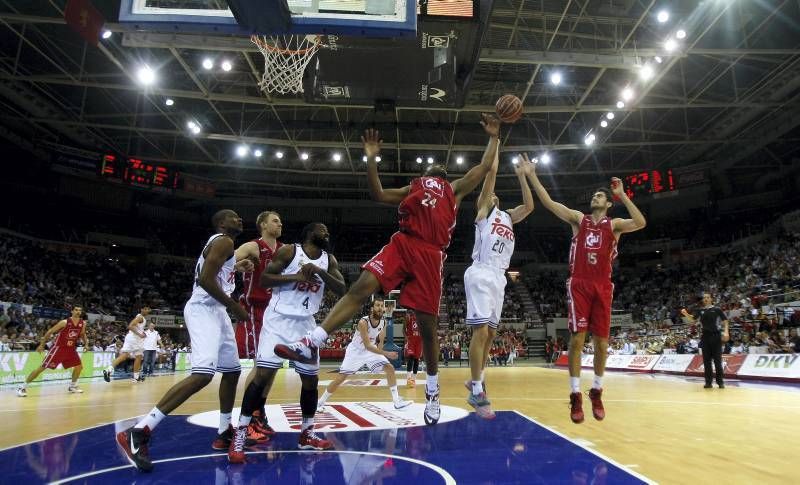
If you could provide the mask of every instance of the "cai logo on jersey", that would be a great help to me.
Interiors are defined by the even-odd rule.
[[[588,230],[585,241],[585,249],[599,249],[602,245],[602,233],[599,231]]]
[[[388,402],[328,402],[322,412],[318,411],[314,419],[316,430],[323,432],[339,432],[404,428],[425,425],[423,418],[424,403],[415,403],[401,410],[395,410],[392,403]],[[278,432],[296,432],[300,430],[302,418],[302,411],[299,404],[270,405],[266,406],[266,417],[271,426]],[[219,410],[196,414],[188,418],[188,422],[197,425],[216,429],[219,424]],[[468,413],[465,409],[442,405],[439,424],[467,417]],[[240,410],[236,407],[233,411],[232,421],[237,423]]]
[[[425,189],[433,191],[437,197],[443,197],[443,185],[440,181],[435,178],[429,177],[424,177],[423,180],[423,186]]]

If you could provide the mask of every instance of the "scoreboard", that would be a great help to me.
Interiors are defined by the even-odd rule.
[[[633,200],[636,195],[654,194],[676,190],[673,174],[670,168],[665,170],[656,170],[637,173],[628,175],[624,179],[625,191],[629,198]]]
[[[107,154],[103,158],[100,172],[103,177],[129,184],[150,187],[159,187],[173,189],[178,188],[179,172],[168,167],[151,164],[135,158],[124,158],[111,154]]]

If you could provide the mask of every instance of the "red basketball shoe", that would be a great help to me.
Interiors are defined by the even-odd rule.
[[[582,396],[580,392],[574,392],[570,394],[571,416],[571,420],[576,424],[584,422],[584,413],[582,407]]]
[[[605,416],[604,408],[601,397],[602,395],[602,389],[596,389],[592,388],[589,392],[589,397],[591,401],[592,405],[592,409],[593,415],[596,420],[603,420]]]
[[[312,426],[312,428],[308,428],[302,432],[298,444],[298,448],[309,450],[325,450],[332,449],[333,445],[331,442],[320,437],[315,433]]]

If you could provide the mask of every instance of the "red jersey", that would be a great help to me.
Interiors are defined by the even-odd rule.
[[[259,246],[259,262],[252,272],[243,274],[243,280],[244,286],[242,295],[240,297],[240,303],[247,306],[267,306],[272,294],[272,288],[263,288],[260,284],[260,279],[263,272],[271,261],[275,252],[282,246],[281,242],[277,241],[274,252],[263,239],[260,238],[253,241]]]
[[[405,320],[405,334],[406,338],[413,337],[420,337],[421,335],[419,327],[415,316],[413,312],[407,312]]]
[[[434,245],[443,249],[449,246],[452,234],[456,223],[457,203],[451,184],[444,179],[436,177],[420,177],[411,182],[409,193],[401,203],[398,209],[400,230],[404,233]]]
[[[617,242],[614,236],[611,218],[606,216],[595,225],[590,215],[584,215],[577,234],[572,238],[569,261],[570,269],[570,277],[575,278],[602,281],[611,281],[612,263],[617,255]]]
[[[67,325],[60,331],[52,349],[74,349],[85,325],[84,321],[79,319],[77,323],[75,323],[70,316],[67,320]]]

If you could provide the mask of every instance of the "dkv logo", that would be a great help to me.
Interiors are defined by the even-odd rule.
[[[787,369],[792,367],[800,355],[790,355],[785,355],[759,356],[756,361],[755,366],[757,368],[768,368]]]
[[[23,371],[29,356],[29,353],[11,353],[5,352],[0,354],[0,370],[3,372],[8,372]]]
[[[114,353],[110,352],[96,352],[93,356],[93,367],[96,369],[104,369],[109,366],[110,366],[113,361]]]

